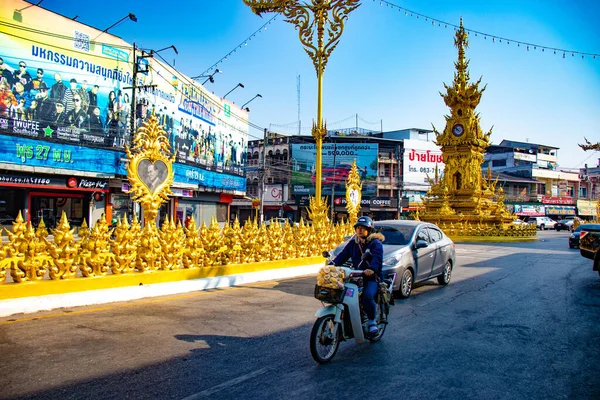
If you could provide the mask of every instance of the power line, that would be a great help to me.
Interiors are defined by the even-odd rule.
[[[565,58],[567,54],[571,54],[573,58],[576,55],[581,55],[582,60],[586,56],[596,59],[596,57],[600,58],[600,54],[596,53],[590,53],[551,47],[507,38],[487,33],[466,28],[463,29],[468,33],[472,33],[476,37],[479,35],[484,37],[484,40],[491,39],[492,43],[496,42],[510,44],[517,44],[517,48],[522,46],[528,51],[531,49],[536,50],[539,48],[544,53],[546,49],[555,53],[562,53],[562,57]],[[451,27],[455,30],[460,28],[460,26],[455,24],[450,23],[413,11],[384,0],[378,0],[380,6],[385,5],[393,9],[396,9],[401,12],[404,11],[405,16],[415,17],[429,23],[433,26],[441,27],[443,24],[444,28]]]
[[[223,57],[203,72],[199,76],[205,75],[210,71],[215,68],[224,61],[227,61],[228,57],[230,56],[238,50],[245,46],[258,34],[267,29],[267,26],[273,22],[273,21],[279,14],[277,13],[257,30],[253,33],[246,39]]]

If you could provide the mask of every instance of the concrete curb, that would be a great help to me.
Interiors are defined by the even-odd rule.
[[[228,287],[256,282],[278,279],[282,279],[317,274],[323,263],[289,268],[284,268],[198,279],[124,287],[51,295],[10,299],[0,301],[0,318],[16,314],[44,311],[60,308],[104,304],[146,298],[219,288]]]

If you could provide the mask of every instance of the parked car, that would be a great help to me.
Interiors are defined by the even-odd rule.
[[[554,229],[556,223],[557,222],[547,217],[543,217],[536,216],[538,217],[527,217],[525,220],[526,223],[535,224],[537,228],[537,229],[542,230],[550,229]]]
[[[600,224],[581,224],[573,231],[569,237],[569,248],[580,247],[580,239],[582,231],[591,232],[600,232]]]
[[[573,230],[573,228],[575,220],[578,220],[581,224],[582,220],[580,218],[576,217],[572,216],[574,217],[566,217],[557,221],[555,228],[557,231],[564,230]]]
[[[577,228],[584,227],[581,231],[580,238],[580,253],[582,256],[593,260],[593,271],[597,271],[600,276],[600,224],[583,224]]]
[[[286,222],[291,225],[293,224],[289,219],[283,218],[271,218],[273,219],[266,220],[264,224],[267,228],[270,224],[275,223],[279,223],[282,227],[284,226]]]
[[[383,273],[385,278],[392,273],[397,273],[393,289],[397,297],[406,298],[410,296],[414,284],[434,278],[442,285],[446,285],[450,282],[452,271],[456,262],[455,245],[451,239],[446,236],[440,228],[433,224],[420,221],[402,220],[386,220],[375,222],[375,228],[386,237],[383,243]],[[347,242],[347,240],[331,252],[333,258],[343,249]],[[353,240],[352,236],[348,240]]]

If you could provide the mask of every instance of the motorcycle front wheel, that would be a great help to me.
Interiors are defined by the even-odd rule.
[[[328,363],[335,355],[339,346],[341,338],[341,328],[336,329],[336,324],[334,320],[334,315],[326,315],[316,320],[311,331],[310,342],[310,348],[312,356],[318,363],[323,364]]]

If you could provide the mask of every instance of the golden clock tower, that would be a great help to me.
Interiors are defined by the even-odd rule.
[[[475,110],[486,87],[479,88],[481,78],[475,83],[469,82],[468,61],[465,57],[465,50],[468,46],[467,34],[463,26],[461,17],[460,26],[456,33],[454,43],[458,50],[458,59],[455,63],[456,72],[451,86],[444,85],[446,93],[441,95],[445,103],[450,109],[450,115],[445,115],[446,125],[442,133],[433,128],[436,135],[436,143],[441,147],[445,168],[441,176],[436,172],[434,179],[430,179],[431,187],[424,200],[425,209],[419,214],[420,219],[438,224],[451,235],[460,236],[522,236],[514,233],[515,229],[510,223],[516,218],[508,212],[504,204],[504,195],[501,188],[496,191],[496,182],[491,180],[491,172],[488,168],[487,178],[483,176],[481,166],[485,152],[490,143],[491,128],[486,134],[481,130],[479,114]]]

